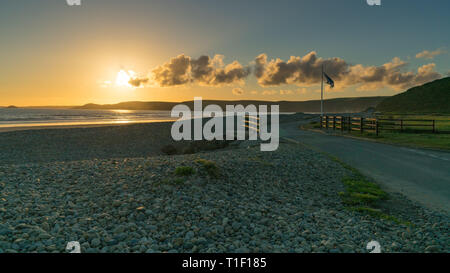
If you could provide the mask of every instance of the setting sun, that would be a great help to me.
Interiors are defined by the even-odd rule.
[[[115,82],[116,86],[125,87],[134,87],[130,84],[130,80],[137,74],[133,71],[129,70],[130,71],[120,70],[117,74],[116,80]]]

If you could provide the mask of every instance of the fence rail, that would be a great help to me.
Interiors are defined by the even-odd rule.
[[[372,118],[356,117],[334,116],[325,116],[321,116],[320,124],[321,128],[352,132],[350,131],[358,131],[362,133],[367,132],[375,133],[378,137],[381,131],[398,131],[402,132],[410,128],[415,128],[416,130],[427,131],[431,131],[432,133],[436,133],[436,124],[435,120],[409,119],[388,119]]]

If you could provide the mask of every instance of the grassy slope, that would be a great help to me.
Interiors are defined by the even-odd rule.
[[[393,113],[445,113],[450,114],[450,77],[449,77],[431,82],[424,85],[412,88],[405,92],[392,97],[390,97],[384,100],[377,106],[377,110],[384,113],[388,112]]]
[[[378,136],[372,133],[365,133],[362,135],[359,133],[351,133],[355,136],[359,137],[368,138],[376,141],[385,143],[401,145],[416,148],[427,148],[445,150],[450,150],[450,135],[448,134],[412,133],[389,132],[383,133]]]
[[[385,143],[400,145],[417,148],[427,148],[445,150],[450,150],[450,134],[443,134],[421,133],[396,132],[382,131],[378,137],[373,133],[364,133],[354,132],[348,133],[346,130],[343,135],[351,135],[351,136],[369,139]],[[302,129],[320,129],[320,124],[317,122],[312,122],[312,123],[301,126]]]

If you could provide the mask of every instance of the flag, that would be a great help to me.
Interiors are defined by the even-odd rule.
[[[332,89],[334,86],[334,82],[325,72],[323,73],[327,81],[326,83],[330,85]]]

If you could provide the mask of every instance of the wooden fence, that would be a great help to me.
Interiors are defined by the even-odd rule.
[[[435,120],[402,119],[389,119],[371,118],[357,117],[335,116],[321,116],[321,128],[339,130],[342,132],[347,131],[349,132],[354,131],[359,131],[360,133],[369,132],[379,135],[381,131],[385,130],[388,131],[398,131],[402,132],[412,128],[417,131],[431,131],[432,133],[436,133],[436,124]]]

